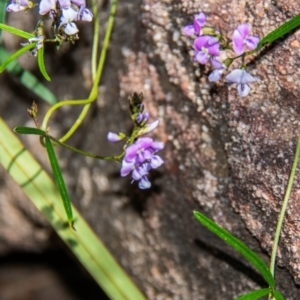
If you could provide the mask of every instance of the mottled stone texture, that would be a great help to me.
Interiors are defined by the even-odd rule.
[[[192,210],[200,210],[240,238],[267,261],[270,251],[278,215],[292,163],[299,131],[300,72],[299,45],[300,30],[263,50],[261,54],[248,59],[250,73],[260,77],[260,81],[251,85],[252,89],[250,97],[238,98],[236,88],[222,83],[212,84],[207,81],[208,69],[193,63],[190,39],[180,35],[182,25],[190,24],[195,13],[203,11],[208,15],[208,23],[229,36],[238,24],[246,21],[251,23],[253,33],[262,36],[300,11],[300,4],[295,1],[242,1],[234,0],[182,1],[136,0],[119,4],[114,32],[98,100],[86,123],[69,142],[75,146],[99,153],[117,153],[119,148],[106,142],[106,131],[130,130],[126,98],[133,92],[143,91],[146,108],[153,117],[161,120],[159,129],[155,131],[156,137],[167,143],[164,153],[165,166],[152,175],[153,187],[152,191],[140,191],[126,179],[119,179],[119,165],[93,161],[62,150],[60,159],[73,201],[97,233],[149,299],[230,299],[265,284],[244,260],[196,222],[192,216]],[[46,60],[53,81],[49,86],[61,99],[85,97],[90,84],[88,68],[91,28],[82,27],[81,38],[76,48],[66,47],[58,52],[48,50]],[[280,244],[279,263],[285,269],[277,268],[278,287],[287,299],[300,299],[300,290],[294,283],[300,283],[300,250],[298,193],[300,186],[300,174],[296,179],[288,209]],[[0,104],[4,117],[12,127],[26,122],[26,107],[30,106],[33,96],[23,91],[23,97],[7,89]],[[67,108],[52,118],[51,129],[58,136],[64,132],[76,117],[78,110]],[[36,147],[36,140],[26,137],[25,141],[46,167],[45,153]],[[19,102],[17,115],[9,104],[12,97]],[[6,76],[1,83],[13,87],[12,81]],[[103,21],[107,16],[107,6],[100,10]],[[8,245],[2,234],[0,244]],[[22,207],[30,207],[24,197]],[[9,191],[4,198],[9,204]],[[7,38],[11,48],[16,46]],[[46,108],[40,103],[41,110]]]

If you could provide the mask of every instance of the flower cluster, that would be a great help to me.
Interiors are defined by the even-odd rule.
[[[224,72],[236,58],[242,56],[243,60],[247,53],[246,51],[250,51],[256,49],[259,42],[259,37],[250,35],[250,25],[246,23],[239,25],[234,31],[232,35],[232,41],[229,41],[217,31],[210,27],[205,27],[206,19],[205,13],[200,13],[195,15],[193,24],[183,27],[182,32],[185,35],[193,38],[194,59],[200,64],[204,65],[210,62],[214,70],[208,77],[209,81],[215,82],[219,80]],[[242,65],[240,69],[236,69],[230,72],[224,79],[228,82],[238,84],[238,92],[240,96],[244,97],[248,95],[250,91],[249,83],[256,81],[258,78],[252,76],[246,72],[246,66]],[[221,63],[220,58],[221,50],[232,50],[236,56],[232,58],[226,58]]]
[[[39,13],[42,17],[38,24],[36,32],[40,33],[36,34],[36,38],[29,40],[29,42],[38,42],[39,44],[33,52],[35,54],[37,50],[43,46],[44,38],[44,33],[40,34],[41,30],[39,29],[43,28],[43,19],[51,19],[53,20],[51,28],[53,30],[54,40],[56,42],[60,45],[65,40],[72,42],[78,38],[77,34],[79,31],[75,23],[78,21],[92,21],[93,16],[89,9],[87,9],[85,0],[40,0],[38,5],[39,9]],[[16,12],[31,9],[37,5],[30,1],[26,0],[12,0],[6,9],[9,12]]]
[[[109,132],[107,137],[110,142],[116,142],[122,140],[126,140],[127,142],[125,146],[125,152],[122,158],[122,164],[120,173],[122,177],[129,175],[131,172],[132,181],[138,181],[138,185],[140,189],[147,189],[151,187],[151,184],[147,176],[150,170],[160,167],[164,162],[156,153],[164,148],[164,143],[155,141],[151,138],[147,137],[139,137],[154,130],[158,125],[158,120],[148,124],[149,114],[148,112],[143,112],[145,106],[141,103],[143,99],[142,94],[138,95],[136,93],[129,99],[130,103],[131,117],[134,123],[134,128],[132,132],[131,137],[127,137],[124,133],[115,133]]]

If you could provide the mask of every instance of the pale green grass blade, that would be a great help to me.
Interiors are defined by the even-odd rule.
[[[73,252],[84,266],[106,293],[110,299],[121,300],[145,300],[145,298],[112,256],[82,217],[73,206],[73,210],[76,232],[68,226],[63,205],[58,192],[54,184],[48,175],[24,147],[13,132],[8,128],[4,121],[0,118],[0,162],[12,177],[22,188],[29,198],[48,220],[57,233]]]
[[[23,69],[19,63],[15,60],[14,60],[7,65],[6,70],[7,71],[18,78],[23,85],[39,97],[48,103],[52,105],[58,102],[58,100],[54,94],[33,75],[29,72]],[[8,51],[3,48],[5,47],[0,46],[0,65],[11,55]]]

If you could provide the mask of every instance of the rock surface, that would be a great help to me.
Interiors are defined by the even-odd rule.
[[[252,74],[260,77],[260,81],[251,85],[252,89],[250,96],[243,98],[238,97],[236,88],[223,83],[212,84],[207,81],[209,70],[193,63],[190,40],[180,34],[181,27],[191,23],[194,14],[203,11],[208,15],[208,23],[229,36],[239,23],[246,22],[252,23],[252,33],[263,36],[300,11],[300,3],[288,1],[180,1],[136,0],[130,3],[119,4],[111,45],[98,99],[85,123],[71,140],[70,144],[99,154],[118,153],[118,146],[108,144],[105,137],[108,131],[129,131],[131,126],[127,109],[127,96],[133,92],[143,91],[146,107],[153,119],[160,118],[160,128],[154,132],[157,138],[167,143],[164,153],[165,165],[152,175],[153,187],[149,192],[140,191],[126,179],[119,179],[119,165],[89,159],[61,150],[60,161],[74,202],[101,238],[149,299],[232,299],[252,289],[264,286],[263,282],[241,257],[197,223],[192,216],[192,210],[200,210],[241,239],[268,262],[277,219],[292,163],[299,131],[299,88],[300,82],[299,29],[249,60],[249,69]],[[90,84],[88,67],[93,27],[81,25],[81,38],[76,47],[67,46],[57,52],[53,49],[46,52],[50,75],[53,79],[49,86],[60,99],[85,97]],[[300,249],[298,192],[300,187],[300,179],[297,175],[288,210],[280,244],[279,264],[287,269],[277,269],[276,277],[278,285],[286,299],[299,299],[300,289],[293,283],[300,283]],[[17,248],[37,251],[47,246],[47,225],[36,228],[31,216],[36,214],[25,197],[15,193],[15,187],[7,177],[2,181],[3,203],[18,216],[21,206],[27,213],[14,218],[15,233],[6,235],[1,232],[0,250],[5,251]],[[26,108],[31,106],[32,95],[25,91],[15,93],[15,84],[7,75],[0,82],[5,88],[0,106],[4,118],[12,127],[28,123]],[[54,115],[50,125],[57,136],[64,133],[76,118],[79,109],[67,108]],[[25,138],[24,142],[48,169],[46,155],[41,148],[36,148],[36,138]],[[8,227],[5,211],[1,209],[1,223]],[[100,18],[106,20],[108,7],[101,9]],[[28,223],[28,231],[21,236],[20,227]],[[40,229],[39,248],[34,237]],[[47,106],[40,102],[41,115]],[[27,247],[23,242],[26,236],[30,237]],[[18,103],[17,107],[10,105],[12,99]],[[17,243],[9,242],[15,236]],[[24,204],[17,206],[16,199]],[[10,41],[10,47],[18,47]],[[34,64],[28,67],[35,70]]]

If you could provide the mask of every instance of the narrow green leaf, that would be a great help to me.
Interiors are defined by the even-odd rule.
[[[31,73],[23,69],[19,63],[15,60],[7,64],[6,71],[16,76],[26,88],[48,103],[52,105],[58,102],[58,100],[54,94],[44,85]],[[5,60],[11,56],[12,55],[1,46],[0,47],[0,64],[2,64]],[[32,59],[36,59],[33,56]]]
[[[42,47],[38,50],[38,65],[41,72],[44,77],[47,81],[51,81],[51,80],[46,70],[44,62],[44,46]]]
[[[25,46],[21,48],[13,54],[10,56],[1,64],[0,69],[0,73],[2,73],[4,69],[5,69],[7,65],[21,55],[26,52],[33,48],[34,48],[35,44],[33,43],[31,44],[25,45]]]
[[[24,147],[20,141],[16,136],[8,127],[0,117],[0,163],[7,171],[7,176],[10,176],[22,189],[29,199],[45,217],[51,225],[55,231],[61,238],[95,280],[102,288],[111,300],[145,300],[145,298],[130,278],[121,267],[79,212],[73,207],[74,218],[76,221],[76,232],[68,226],[64,226],[65,222],[65,210],[58,191],[53,182],[47,173],[28,151]]]
[[[14,27],[12,27],[2,23],[0,23],[0,29],[2,29],[11,33],[17,35],[26,39],[28,39],[34,37],[34,35],[30,33],[20,30]]]
[[[260,257],[250,249],[242,242],[238,239],[232,235],[226,230],[219,226],[214,222],[199,212],[194,211],[194,215],[197,220],[215,234],[223,240],[230,245],[241,254],[250,262],[255,266],[269,285],[270,287],[275,288],[275,282],[273,277],[268,267]]]
[[[273,293],[273,297],[277,300],[284,300],[284,298],[282,294],[277,290],[274,290]]]
[[[235,299],[236,300],[253,300],[260,299],[260,298],[265,296],[269,294],[272,290],[271,288],[263,288],[265,289],[255,290],[257,291],[252,291]]]
[[[46,143],[46,147],[49,159],[52,169],[54,177],[56,183],[62,199],[67,217],[69,225],[73,227],[73,220],[74,222],[71,203],[67,189],[58,163],[52,143],[49,137],[45,136]]]
[[[297,15],[287,22],[283,24],[265,36],[259,43],[256,49],[256,50],[260,50],[266,43],[270,43],[278,39],[294,29],[300,25],[300,14]]]
[[[0,23],[5,23],[6,10],[7,2],[3,0],[0,0]],[[0,41],[1,43],[2,35],[2,30],[0,30]]]
[[[42,130],[37,128],[27,127],[17,127],[13,129],[16,133],[23,134],[30,134],[43,136],[45,135],[45,131]]]

